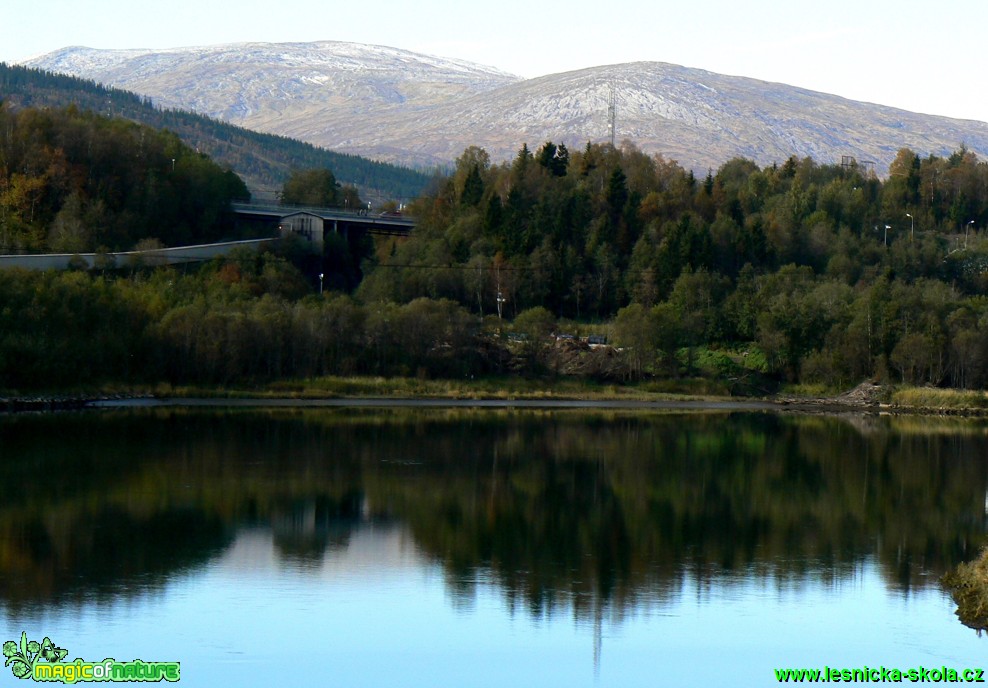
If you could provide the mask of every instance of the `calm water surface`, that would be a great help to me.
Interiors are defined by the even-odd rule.
[[[988,426],[979,422],[921,419],[797,417],[760,413],[459,409],[141,409],[0,418],[0,629],[3,640],[49,636],[74,657],[181,661],[182,685],[541,686],[773,685],[775,667],[988,667],[988,640],[960,623],[938,579],[947,569],[973,557],[987,541]]]

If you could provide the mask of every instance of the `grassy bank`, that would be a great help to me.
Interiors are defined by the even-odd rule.
[[[251,387],[175,386],[160,385],[151,391],[155,396],[229,398],[344,398],[349,397],[459,399],[523,399],[644,400],[668,398],[709,398],[730,396],[726,387],[714,381],[699,378],[625,384],[601,383],[579,378],[535,379],[516,377],[495,377],[457,380],[398,377],[338,377],[331,376],[300,380],[279,381]]]
[[[988,630],[988,550],[984,550],[979,557],[970,562],[961,564],[943,576],[942,583],[950,592],[958,608],[956,613],[963,624],[979,631]]]
[[[890,405],[895,408],[908,409],[920,409],[932,411],[952,412],[967,411],[983,411],[988,410],[988,393],[983,391],[944,389],[925,387],[903,387],[893,391],[890,398]]]

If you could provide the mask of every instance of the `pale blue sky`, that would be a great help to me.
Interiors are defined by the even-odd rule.
[[[337,40],[385,45],[483,63],[528,77],[598,65],[635,61],[659,61],[779,82],[921,112],[988,121],[988,96],[982,87],[985,61],[980,48],[981,31],[988,25],[988,4],[982,0],[949,0],[937,3],[902,0],[831,0],[813,4],[796,0],[602,0],[459,2],[440,0],[369,0],[329,3],[324,0],[185,0],[147,4],[121,0],[5,0],[0,25],[0,61],[13,62],[73,44],[99,48],[160,48],[251,41],[267,42]]]

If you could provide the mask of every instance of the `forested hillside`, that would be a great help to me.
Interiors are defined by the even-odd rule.
[[[852,165],[819,165],[808,158],[762,168],[744,159],[733,160],[700,180],[671,161],[645,155],[633,147],[588,146],[577,152],[547,142],[533,153],[524,146],[511,164],[492,165],[483,149],[465,150],[452,174],[412,207],[420,222],[411,237],[387,239],[353,276],[365,276],[351,296],[329,291],[354,284],[335,273],[333,243],[318,263],[290,242],[273,253],[234,255],[189,272],[133,268],[91,274],[0,272],[0,389],[170,382],[232,385],[339,374],[466,378],[477,375],[580,376],[612,381],[706,377],[735,392],[765,391],[786,380],[849,387],[865,379],[969,388],[988,385],[988,244],[982,237],[988,214],[988,166],[964,149],[942,159],[900,150],[886,182]],[[92,154],[90,167],[76,165],[43,135],[60,118],[73,123],[83,150],[99,127],[110,127],[135,166],[142,150],[154,152],[155,165],[135,173],[163,193],[171,173],[169,134],[152,135],[134,124],[68,111],[2,114],[5,139],[35,141],[32,148],[2,148],[9,181],[2,194],[6,217],[48,214],[48,238],[63,225],[47,196],[32,194],[30,180],[44,175],[68,196],[100,168],[102,157]],[[175,172],[204,169],[203,157],[188,152],[176,158]],[[607,336],[613,346],[594,348],[558,334]],[[95,207],[106,206],[124,186],[106,184],[109,196]],[[93,203],[77,191],[83,214]],[[315,271],[326,273],[323,294]]]
[[[171,132],[160,131],[119,118],[108,118],[76,108],[14,111],[0,104],[0,253],[43,252],[78,253],[97,250],[131,250],[139,241],[155,239],[167,245],[203,243],[229,237],[234,225],[228,208],[231,200],[249,195],[240,177],[186,146]]]
[[[524,146],[511,164],[491,165],[483,149],[467,149],[439,195],[422,199],[414,210],[421,220],[414,238],[398,246],[362,284],[358,293],[363,300],[406,302],[421,296],[452,299],[477,313],[493,313],[499,303],[508,318],[542,307],[555,318],[613,320],[615,341],[633,349],[633,367],[638,374],[677,374],[676,351],[704,346],[743,348],[756,342],[770,372],[792,380],[810,379],[839,384],[871,376],[892,377],[916,383],[982,385],[985,381],[984,353],[988,352],[988,248],[980,237],[988,215],[988,166],[963,148],[946,158],[920,158],[908,149],[900,151],[885,182],[853,165],[819,165],[809,158],[763,168],[741,158],[729,162],[702,180],[663,158],[646,156],[628,144],[620,150],[593,144],[575,153],[547,142],[533,154]]]
[[[337,153],[289,138],[251,131],[186,111],[156,108],[150,101],[130,92],[106,87],[87,80],[0,63],[0,99],[10,107],[62,108],[72,105],[104,115],[121,117],[153,127],[172,131],[189,146],[208,155],[218,163],[231,168],[254,190],[272,191],[280,188],[293,169],[329,168],[344,183],[358,186],[365,197],[403,201],[418,196],[429,182],[430,176],[417,171],[356,156]]]

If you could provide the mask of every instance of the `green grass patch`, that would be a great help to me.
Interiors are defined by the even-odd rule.
[[[652,380],[638,384],[636,388],[645,394],[696,397],[732,397],[729,387],[721,381],[707,378],[670,378],[667,379]]]
[[[784,395],[789,395],[797,397],[816,398],[821,398],[835,396],[848,390],[845,389],[832,387],[823,383],[803,383],[797,384],[784,385],[779,392]]]

